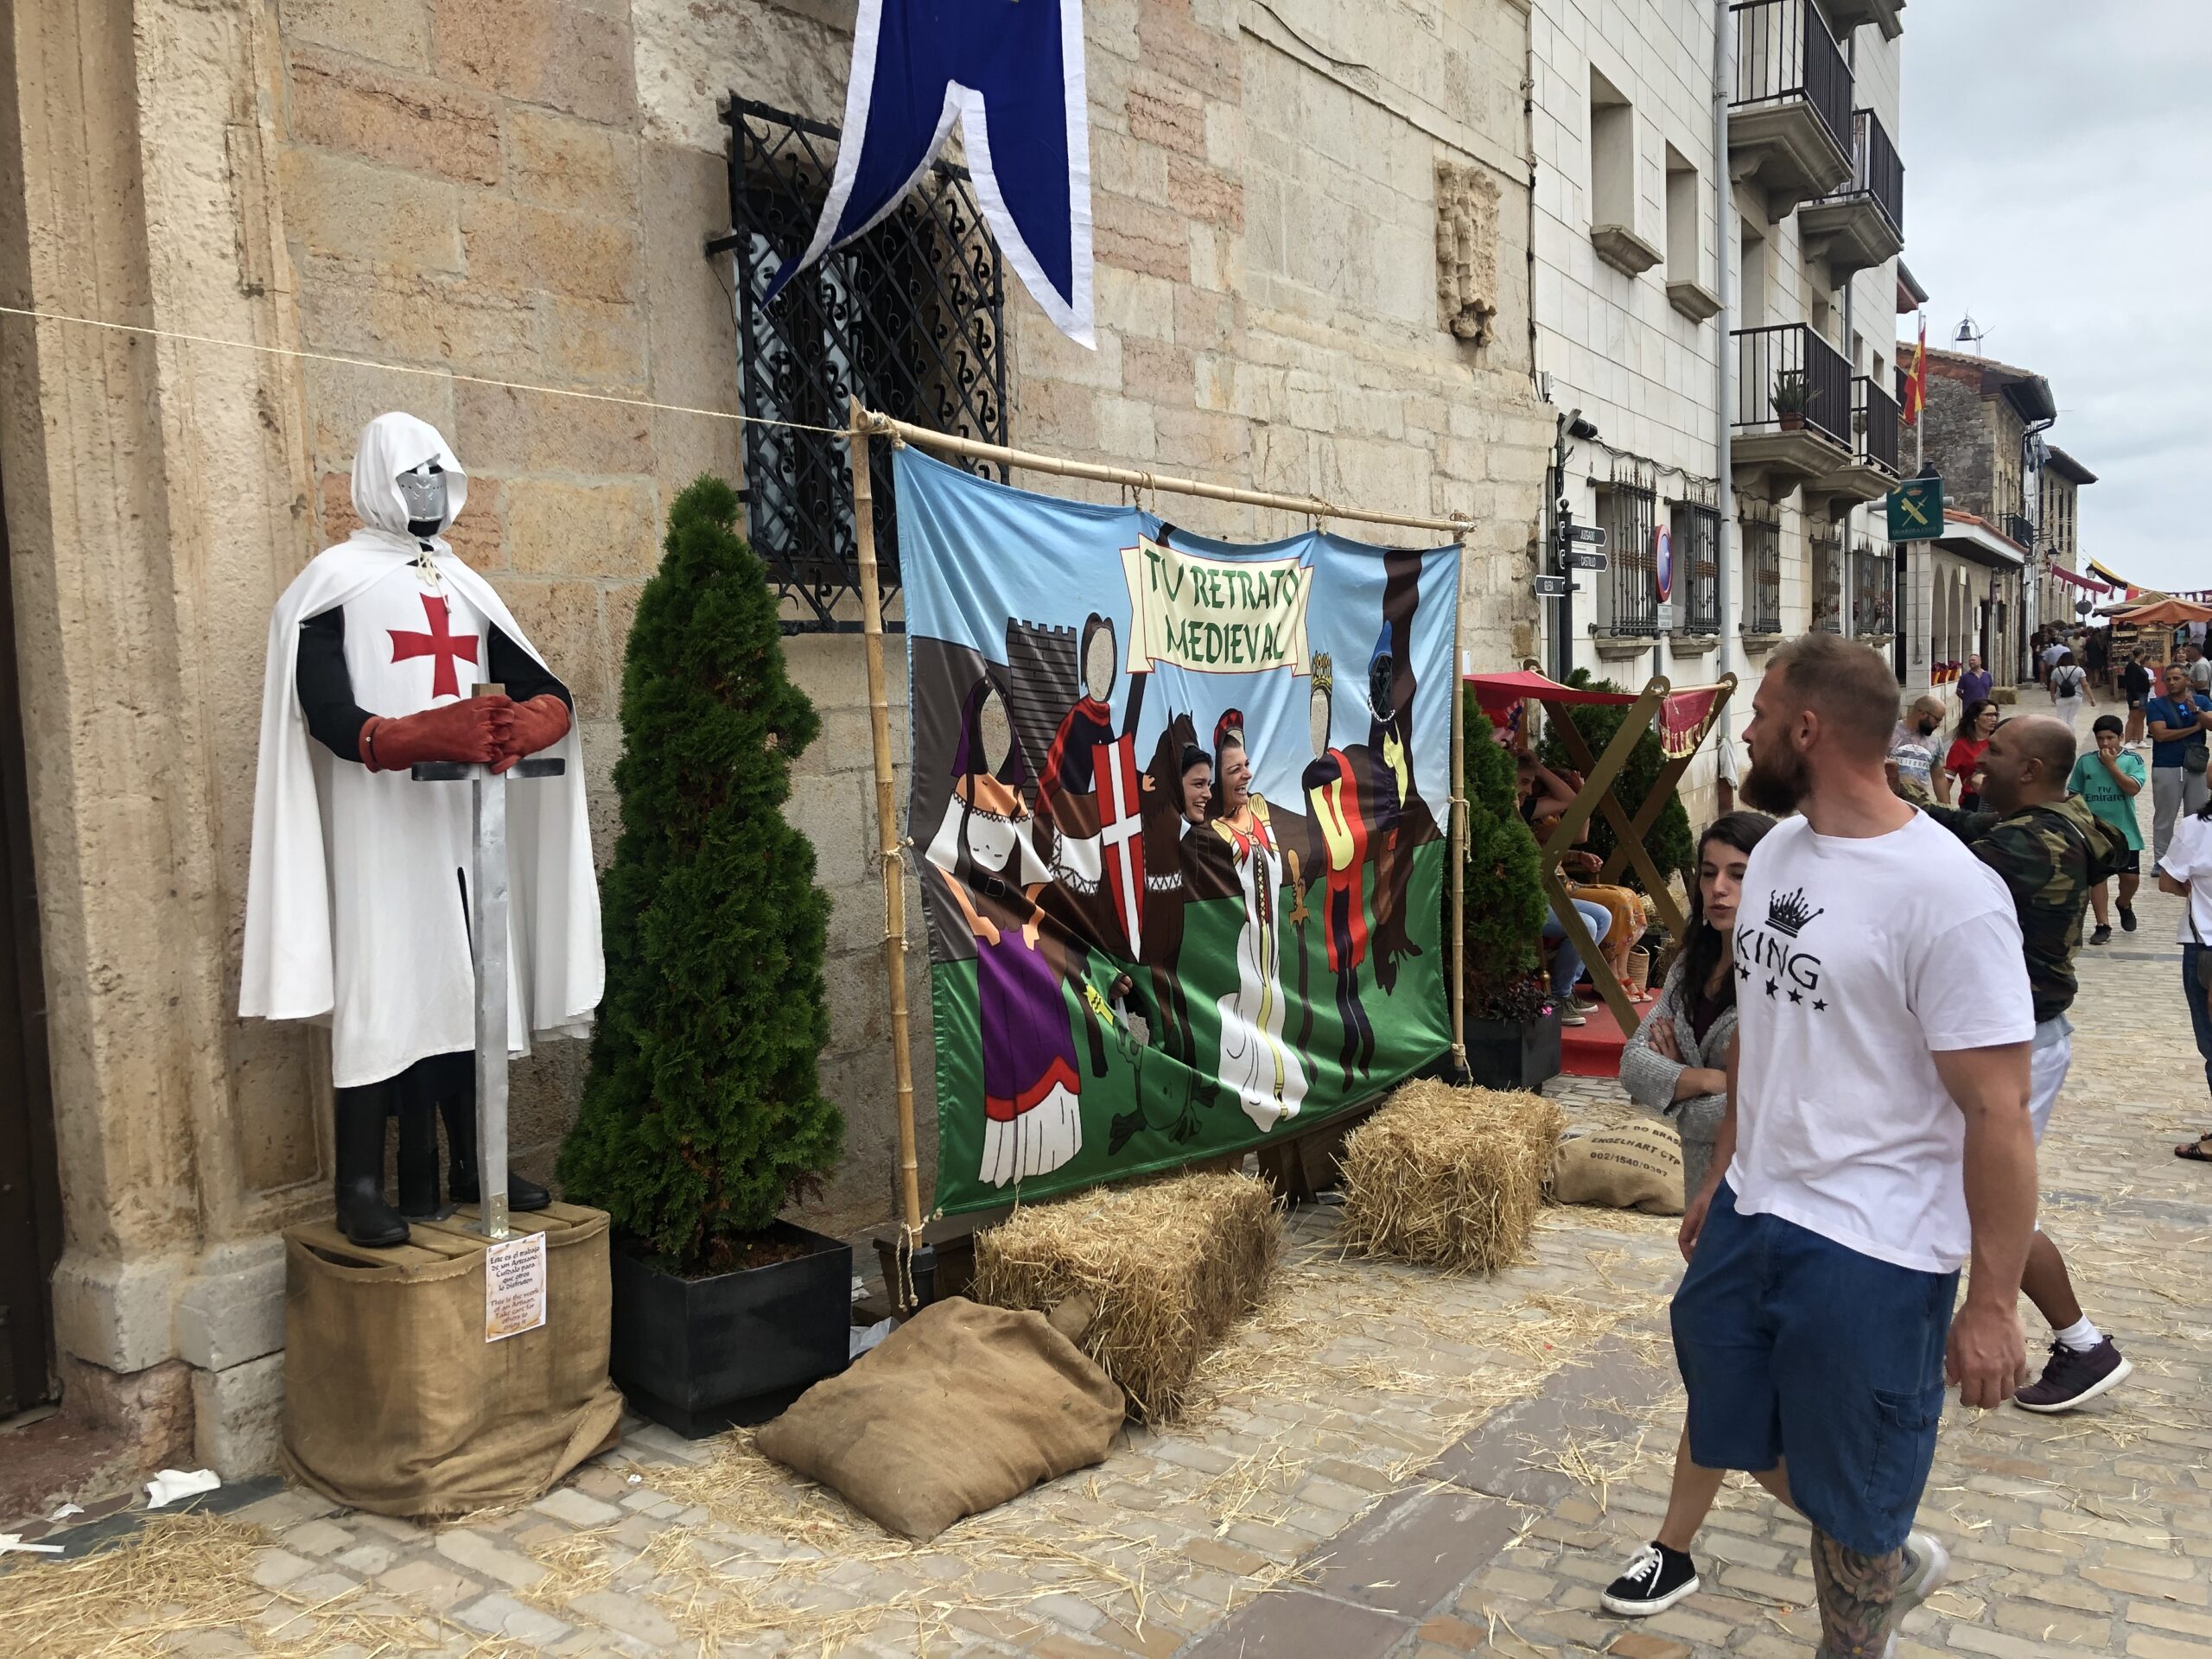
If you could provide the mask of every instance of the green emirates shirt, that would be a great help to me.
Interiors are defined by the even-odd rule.
[[[2069,781],[2069,793],[2082,797],[2098,818],[2121,831],[2129,850],[2139,851],[2144,844],[2134,800],[2122,791],[2098,754],[2094,751],[2078,757]],[[2120,770],[2140,788],[2145,784],[2146,772],[2141,756],[2124,751],[2116,760]]]

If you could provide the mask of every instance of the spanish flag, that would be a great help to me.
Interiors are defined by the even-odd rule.
[[[1905,385],[1901,416],[1904,424],[1916,425],[1925,405],[1926,355],[1926,326],[1924,312],[1920,318],[1917,348]]]

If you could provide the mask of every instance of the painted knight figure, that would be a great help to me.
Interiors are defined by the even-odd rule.
[[[467,502],[467,475],[437,430],[408,414],[386,413],[368,423],[357,441],[351,494],[361,528],[313,560],[277,601],[269,632],[240,1004],[241,1016],[318,1023],[330,1031],[338,1225],[355,1244],[404,1243],[407,1220],[440,1215],[437,1120],[447,1128],[449,1200],[478,1200],[474,1057],[478,1001],[468,925],[473,843],[469,791],[416,782],[410,769],[424,762],[475,764],[501,774],[540,752],[563,763],[557,774],[513,785],[508,796],[507,1050],[524,1055],[533,1038],[588,1035],[604,981],[599,916],[571,696],[492,588],[442,539]],[[400,1120],[398,1207],[386,1204],[383,1184],[385,1119]],[[550,1201],[543,1187],[509,1174],[508,1205],[530,1211]]]

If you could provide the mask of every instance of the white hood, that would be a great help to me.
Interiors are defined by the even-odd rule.
[[[352,497],[354,512],[364,524],[404,538],[410,535],[407,514],[395,480],[398,474],[433,460],[442,467],[448,480],[448,511],[439,533],[452,524],[464,507],[467,491],[467,477],[441,434],[430,424],[404,412],[393,411],[372,418],[358,437],[352,474]]]

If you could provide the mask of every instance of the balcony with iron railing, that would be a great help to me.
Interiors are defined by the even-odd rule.
[[[1731,9],[1736,31],[1736,67],[1730,100],[1730,167],[1734,176],[1764,190],[1771,219],[1784,219],[1802,202],[1831,191],[1850,178],[1853,76],[1843,54],[1812,0],[1744,0]]]
[[[1858,272],[1892,258],[1903,247],[1904,168],[1894,144],[1874,111],[1860,109],[1852,114],[1852,175],[1834,190],[1804,205],[1800,211],[1800,230],[1809,254],[1827,261],[1831,276],[1839,285]]]
[[[1734,397],[1732,452],[1738,487],[1765,480],[1787,490],[1798,480],[1823,478],[1849,466],[1852,455],[1852,380],[1847,362],[1835,348],[1806,324],[1789,324],[1735,331],[1732,336]]]
[[[1902,13],[1908,0],[1830,0],[1829,12],[1839,35],[1847,38],[1852,30],[1868,22],[1878,26],[1886,39],[1895,40],[1903,33]]]
[[[1851,454],[1847,462],[1807,487],[1809,494],[1826,497],[1836,511],[1883,497],[1895,486],[1899,475],[1900,423],[1897,403],[1869,376],[1858,376],[1852,379]]]

